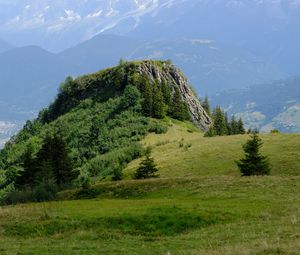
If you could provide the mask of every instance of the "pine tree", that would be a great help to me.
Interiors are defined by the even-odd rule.
[[[209,96],[205,96],[205,98],[203,102],[202,101],[202,106],[203,108],[210,117],[211,113],[210,104],[208,97]]]
[[[157,174],[158,170],[155,163],[153,158],[149,156],[151,155],[147,153],[146,157],[141,163],[139,167],[136,171],[134,178],[137,179],[141,179],[154,178],[159,176]]]
[[[211,126],[207,132],[206,132],[204,136],[207,137],[212,137],[216,136],[216,134],[215,130],[213,126]]]
[[[68,154],[67,146],[63,138],[59,135],[51,136],[47,135],[44,140],[42,147],[37,155],[37,169],[36,182],[44,181],[50,179],[54,179],[57,185],[61,185],[70,183],[77,175],[77,173],[73,171],[72,161]]]
[[[263,144],[262,140],[259,138],[258,134],[253,134],[251,137],[243,147],[243,149],[245,153],[245,157],[239,161],[238,160],[237,164],[243,176],[260,175],[269,175],[270,171],[270,165],[267,157],[266,156],[262,156],[259,151]]]
[[[36,170],[37,172],[36,165],[36,160],[33,154],[33,149],[31,146],[27,146],[25,151],[22,157],[22,166],[23,170],[17,177],[15,181],[15,183],[16,187],[20,189],[27,186],[33,186],[35,180]]]
[[[227,135],[231,135],[232,132],[230,123],[228,119],[228,115],[226,112],[224,116],[225,120],[225,123],[226,127]]]
[[[55,180],[58,185],[68,184],[69,183],[77,177],[77,173],[73,171],[73,163],[68,153],[67,145],[65,141],[61,136],[57,135],[55,135],[52,140],[52,153],[51,157],[53,168],[53,172]]]
[[[246,132],[245,127],[244,129],[244,124],[241,118],[240,118],[237,123],[238,134],[245,134]]]
[[[175,91],[175,92],[173,96],[172,109],[172,117],[179,120],[187,120],[190,118],[187,106],[185,102],[183,101],[182,97],[178,88],[176,86]]]
[[[231,129],[230,127],[231,131],[231,135],[234,135],[239,134],[238,122],[236,120],[235,116],[233,115],[231,119],[230,125]]]
[[[225,118],[225,114],[223,110],[218,106],[217,106],[214,111],[213,115],[214,123],[214,128],[217,136],[222,136],[226,135],[228,131],[227,130]]]
[[[153,105],[153,94],[151,85],[148,79],[143,79],[142,82],[142,87],[141,89],[143,98],[143,102],[142,106],[143,112],[145,116],[152,117],[153,111],[152,107]]]
[[[161,119],[165,117],[165,109],[164,98],[162,93],[156,82],[154,85],[153,83],[153,98],[152,113],[152,117]]]
[[[161,85],[161,90],[163,95],[165,106],[166,104],[166,110],[168,113],[171,107],[172,99],[172,97],[171,90],[169,85],[164,81],[163,81]]]

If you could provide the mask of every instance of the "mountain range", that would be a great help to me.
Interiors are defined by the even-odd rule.
[[[56,93],[59,85],[68,75],[76,77],[85,73],[90,73],[117,64],[122,57],[127,60],[142,59],[170,59],[185,72],[193,86],[200,96],[209,95],[215,104],[228,106],[227,102],[215,95],[223,91],[230,91],[226,96],[232,96],[231,89],[248,88],[256,84],[266,84],[273,80],[279,80],[300,75],[299,65],[300,53],[298,47],[300,40],[300,33],[297,28],[300,24],[300,1],[296,0],[146,0],[103,1],[87,0],[40,1],[34,0],[14,1],[0,0],[0,36],[4,41],[0,40],[0,87],[2,92],[0,96],[0,119],[3,123],[0,133],[5,138],[12,128],[17,129],[25,120],[34,116],[41,107],[45,107]],[[274,108],[278,102],[274,101]]]
[[[266,132],[276,129],[283,132],[300,132],[300,77],[294,77],[292,78],[275,81],[264,84],[260,84],[246,88],[229,90],[218,94],[211,98],[214,105],[218,104],[222,106],[231,114],[235,114],[239,117],[242,117],[248,127],[256,128]]]

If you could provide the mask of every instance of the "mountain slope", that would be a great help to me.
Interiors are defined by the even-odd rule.
[[[60,91],[55,100],[49,107],[41,111],[37,119],[27,122],[23,129],[6,144],[0,155],[0,166],[6,176],[0,186],[7,188],[11,186],[18,187],[35,186],[45,169],[39,170],[41,165],[44,166],[39,157],[41,149],[51,154],[51,149],[43,149],[46,142],[58,136],[70,150],[69,154],[73,164],[73,169],[85,176],[97,179],[101,179],[122,171],[130,161],[143,155],[143,149],[138,142],[150,132],[161,133],[167,131],[167,122],[161,120],[168,116],[181,120],[193,121],[201,130],[207,130],[211,122],[210,118],[204,110],[188,84],[183,74],[169,62],[149,61],[141,61],[139,62],[122,62],[119,66],[101,71],[97,73],[80,77],[74,80],[70,77],[60,86]],[[27,162],[28,156],[32,159],[28,169]],[[32,174],[32,178],[24,177]],[[46,167],[48,175],[50,170]],[[50,165],[47,160],[46,166]]]

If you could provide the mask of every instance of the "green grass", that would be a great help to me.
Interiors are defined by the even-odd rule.
[[[129,180],[140,160],[131,163],[125,172],[127,180],[115,183],[110,182],[98,183],[87,190],[73,190],[60,193],[57,202],[0,207],[0,254],[73,254],[197,254],[299,254],[300,246],[300,164],[298,160],[300,152],[300,135],[262,135],[265,145],[262,152],[269,155],[273,166],[272,176],[241,178],[234,163],[242,154],[241,145],[247,140],[248,136],[205,138],[191,124],[176,123],[170,127],[168,134],[158,135],[150,135],[141,143],[153,146],[153,156],[159,167],[161,178],[157,179],[137,181]]]
[[[152,146],[153,150],[153,156],[160,168],[160,176],[164,178],[173,177],[195,177],[209,175],[222,175],[239,176],[240,174],[236,165],[235,161],[240,159],[243,155],[242,145],[249,139],[249,135],[242,135],[206,138],[189,123],[183,124],[172,120],[168,133],[160,135],[150,134],[143,142],[144,146]],[[300,176],[300,142],[300,134],[262,134],[264,145],[262,149],[263,154],[268,155],[272,166],[272,175],[281,176]],[[140,161],[138,160],[131,163],[125,172],[129,179],[137,167]]]

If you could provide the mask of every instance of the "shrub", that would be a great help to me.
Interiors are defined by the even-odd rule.
[[[48,180],[46,180],[40,183],[34,188],[32,193],[33,195],[33,201],[38,202],[42,202],[47,201],[54,200],[58,191],[58,188],[54,180],[52,179]]]
[[[135,175],[135,179],[141,179],[154,178],[159,176],[157,174],[158,170],[155,163],[153,158],[150,157],[150,154],[148,154],[144,160],[141,163],[139,167],[136,171]]]
[[[86,173],[81,173],[76,181],[76,184],[79,188],[84,189],[89,189],[91,185],[91,181],[90,176]]]
[[[269,132],[272,134],[279,134],[281,132],[279,130],[275,129],[274,129]]]

